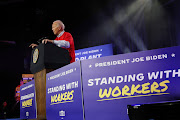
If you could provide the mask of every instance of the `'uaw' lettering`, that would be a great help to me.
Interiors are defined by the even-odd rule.
[[[66,101],[70,100],[69,101],[73,100],[73,96],[74,90],[73,90],[69,92],[68,90],[68,92],[56,94],[51,96],[51,103],[57,103],[65,101]]]

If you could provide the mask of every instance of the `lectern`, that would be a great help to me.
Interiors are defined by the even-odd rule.
[[[58,47],[56,45],[49,43],[45,44],[41,44],[32,50],[32,53],[30,67],[31,72],[34,74],[35,82],[36,99],[37,107],[37,119],[46,119],[46,73],[64,66],[70,63],[70,59],[68,50]]]

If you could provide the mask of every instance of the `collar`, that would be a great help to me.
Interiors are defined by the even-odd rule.
[[[64,30],[56,37],[61,37],[65,31]]]

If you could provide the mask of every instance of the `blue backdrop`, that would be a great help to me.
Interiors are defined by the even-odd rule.
[[[81,60],[89,59],[98,58],[106,56],[110,56],[113,55],[113,51],[112,44],[105,44],[107,45],[102,45],[93,47],[87,48],[76,50],[75,49],[75,54],[76,58],[75,59],[76,61]]]

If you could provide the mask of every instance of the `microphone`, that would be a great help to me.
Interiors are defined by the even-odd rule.
[[[47,39],[49,37],[43,37],[41,38],[37,41],[39,44],[42,43],[43,38],[44,39]]]

